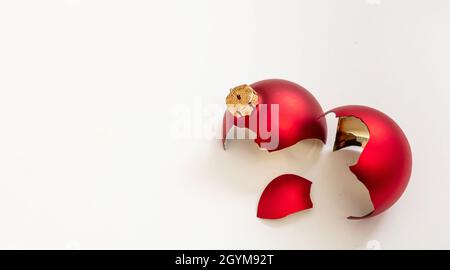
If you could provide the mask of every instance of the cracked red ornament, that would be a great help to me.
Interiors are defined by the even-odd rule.
[[[310,192],[312,183],[308,180],[299,176],[291,174],[286,174],[277,177],[269,183],[261,195],[258,206],[257,217],[264,219],[279,219],[300,211],[312,208],[313,206],[310,196]]]
[[[411,175],[412,165],[412,155],[409,143],[405,135],[399,126],[389,117],[385,114],[375,109],[364,106],[344,106],[333,109],[329,111],[335,113],[338,118],[338,128],[334,147],[334,151],[350,146],[357,146],[364,147],[358,161],[355,165],[350,166],[350,169],[356,176],[368,189],[374,209],[371,213],[361,217],[348,217],[351,219],[360,219],[374,216],[383,212],[389,208],[400,198],[407,186]]]
[[[270,79],[257,82],[251,85],[242,85],[231,89],[229,94],[226,99],[227,107],[223,120],[223,144],[225,149],[226,141],[230,136],[229,131],[235,126],[249,129],[257,135],[255,141],[260,148],[270,151],[276,151],[293,145],[302,140],[314,138],[326,143],[326,123],[321,106],[311,93],[301,86],[289,81],[277,79]]]

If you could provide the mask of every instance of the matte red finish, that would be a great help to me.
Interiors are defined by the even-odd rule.
[[[389,117],[383,113],[370,107],[360,106],[342,106],[329,111],[335,113],[337,117],[353,116],[360,119],[368,128],[370,135],[369,141],[363,150],[357,163],[349,168],[367,188],[369,192],[374,207],[374,211],[363,217],[348,217],[355,219],[365,218],[377,215],[391,207],[400,197],[403,193],[409,181],[412,168],[412,156],[410,146],[405,135],[398,125]]]
[[[290,81],[277,79],[270,79],[257,82],[250,86],[258,93],[258,104],[250,116],[245,116],[245,123],[239,123],[237,117],[232,116],[230,112],[226,111],[223,120],[223,143],[225,148],[226,137],[233,125],[227,125],[226,120],[227,117],[234,118],[234,124],[235,126],[248,128],[256,133],[256,137],[255,141],[261,148],[261,143],[269,141],[259,132],[260,121],[265,121],[270,129],[272,125],[271,120],[266,114],[261,114],[262,119],[258,118],[261,104],[267,104],[269,115],[271,111],[270,105],[275,104],[279,104],[279,143],[275,148],[266,150],[271,151],[276,151],[291,146],[304,139],[315,138],[325,142],[327,133],[326,120],[323,116],[323,110],[318,102],[311,93],[301,86]],[[257,126],[252,128],[249,124],[249,119],[256,119]]]
[[[269,183],[261,196],[258,207],[257,217],[265,219],[279,219],[291,214],[307,209],[312,208],[313,204],[310,198],[310,192],[312,183],[308,180],[296,175],[290,174],[285,174],[276,178]]]

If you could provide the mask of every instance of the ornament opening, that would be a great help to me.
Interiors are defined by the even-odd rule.
[[[352,146],[358,146],[364,148],[368,142],[370,137],[369,131],[366,125],[359,119],[353,116],[347,116],[345,117],[341,117],[338,119],[338,123],[335,141],[333,151],[337,151],[337,150]]]

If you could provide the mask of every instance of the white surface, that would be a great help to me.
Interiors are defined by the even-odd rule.
[[[208,248],[302,249],[317,248],[357,249],[374,248],[450,248],[449,144],[450,80],[450,1],[425,1],[395,0],[297,1],[226,0],[216,1],[109,1],[103,0],[31,1],[1,1],[0,10],[0,248],[171,248],[175,249]],[[223,151],[219,141],[202,133],[202,129],[217,128],[221,119],[209,105],[218,103],[220,113],[229,87],[275,77],[288,79],[301,84],[313,93],[325,109],[347,104],[364,104],[384,111],[397,121],[409,138],[414,154],[413,176],[405,194],[395,206],[381,216],[361,221],[348,221],[346,215],[363,213],[367,206],[364,190],[345,166],[358,156],[347,151],[330,153],[329,147],[305,141],[280,153],[268,154],[257,149],[252,142],[232,141],[228,151]],[[315,208],[280,221],[267,222],[256,218],[256,208],[260,193],[272,178],[283,173],[297,173],[312,180]],[[193,129],[185,138],[177,138],[172,132],[184,124]],[[172,112],[182,108],[191,109],[182,114],[189,121]],[[334,117],[329,117],[330,130],[336,123]]]

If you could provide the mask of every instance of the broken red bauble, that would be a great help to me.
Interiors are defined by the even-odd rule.
[[[293,145],[302,140],[314,138],[326,142],[326,123],[321,106],[311,93],[299,85],[289,81],[277,79],[271,79],[258,82],[251,85],[242,85],[232,89],[226,99],[227,107],[223,121],[223,141],[224,149],[227,138],[230,138],[229,131],[235,126],[248,129],[254,132],[256,135],[255,141],[260,148],[270,151],[276,151]]]
[[[312,183],[308,180],[299,176],[291,174],[285,174],[276,178],[269,183],[263,192],[260,198],[259,205],[258,203],[257,217],[264,219],[279,219],[300,211],[312,208],[313,206],[310,196],[311,187]]]
[[[377,215],[388,209],[400,198],[408,184],[412,168],[412,156],[410,146],[405,135],[399,126],[389,117],[385,114],[373,108],[362,106],[343,106],[328,111],[334,113],[339,118],[338,123],[338,128],[334,147],[334,151],[350,146],[357,146],[364,147],[358,161],[355,165],[350,166],[350,169],[356,176],[368,189],[374,209],[372,212],[362,217],[348,217],[352,219],[358,219],[370,217]]]

